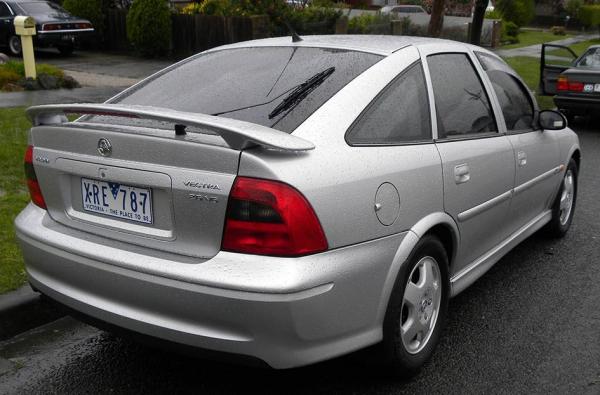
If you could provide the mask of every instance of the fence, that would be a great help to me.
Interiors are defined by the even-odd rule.
[[[226,44],[255,39],[269,37],[269,18],[265,16],[237,17],[229,17],[198,15],[190,15],[172,14],[172,33],[171,54],[177,58],[183,58],[204,50]],[[132,46],[127,39],[126,28],[126,12],[121,10],[110,10],[107,15],[104,43],[106,49],[120,51],[131,50]]]

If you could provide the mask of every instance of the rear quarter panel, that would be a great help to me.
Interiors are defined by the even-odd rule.
[[[440,159],[434,144],[390,146],[350,147],[343,137],[353,122],[382,89],[407,67],[419,59],[419,52],[413,47],[407,47],[379,62],[349,84],[305,121],[293,134],[315,143],[316,150],[293,155],[258,149],[245,151],[241,157],[239,174],[245,176],[269,178],[283,181],[295,187],[305,195],[315,210],[320,220],[331,248],[335,248],[385,236],[409,229],[424,216],[443,208],[443,194]],[[397,218],[391,225],[385,226],[378,220],[375,209],[375,195],[380,185],[387,182],[393,184],[398,191],[400,206]]]

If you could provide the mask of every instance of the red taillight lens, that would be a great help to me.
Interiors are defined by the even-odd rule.
[[[584,84],[580,82],[569,82],[569,91],[578,92],[582,92],[584,88]]]
[[[569,81],[567,77],[563,76],[559,76],[559,77],[557,81],[557,90],[560,91],[583,92],[584,88],[584,84],[580,82],[573,81]]]
[[[561,76],[558,78],[557,85],[557,90],[560,91],[565,91],[569,90],[568,78]]]
[[[26,179],[32,202],[36,205],[44,209],[48,208],[47,207],[38,182],[33,164],[33,146],[28,146],[25,154],[24,163]]]
[[[75,26],[76,29],[87,29],[92,28],[92,25],[89,23],[76,23]]]
[[[299,191],[286,184],[274,181],[242,177],[238,177],[235,181],[230,194],[222,246],[223,250],[227,251],[262,255],[283,256],[298,256],[311,254],[327,250],[328,244],[318,218],[309,203]]]
[[[42,28],[43,31],[48,31],[61,30],[61,27],[63,27],[59,24],[44,24]]]

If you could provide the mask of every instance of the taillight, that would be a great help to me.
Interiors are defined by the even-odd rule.
[[[559,76],[557,83],[557,90],[562,91],[567,91],[569,88],[568,84],[568,80],[567,78],[563,76]]]
[[[76,23],[75,26],[76,29],[87,29],[92,28],[92,25],[89,23]]]
[[[44,31],[48,31],[61,30],[62,26],[59,24],[45,24],[42,26],[42,30]]]
[[[46,210],[46,204],[39,185],[33,164],[33,146],[28,146],[25,153],[24,164],[26,179],[32,202],[36,205]]]
[[[286,184],[274,181],[242,177],[238,177],[235,181],[230,194],[222,245],[223,250],[251,254],[279,256],[298,256],[316,253],[327,250],[328,246],[323,230],[315,213],[308,201],[298,190]]]
[[[559,76],[559,77],[557,81],[557,90],[559,91],[563,91],[582,92],[584,89],[584,84],[580,82],[574,81],[569,81],[567,77],[563,76]]]

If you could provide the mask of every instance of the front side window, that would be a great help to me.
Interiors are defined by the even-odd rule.
[[[438,138],[453,138],[497,132],[497,128],[488,97],[475,69],[466,54],[456,53],[429,55],[428,60],[435,100],[438,122]]]
[[[501,107],[508,131],[520,131],[533,129],[534,109],[531,101],[521,82],[508,72],[508,66],[501,61],[483,53],[476,53],[476,54],[492,83],[495,92]]]
[[[373,102],[362,115],[347,135],[347,141],[351,144],[367,144],[390,145],[422,141],[431,139],[429,107],[425,82],[421,64],[417,62],[393,81]]]

